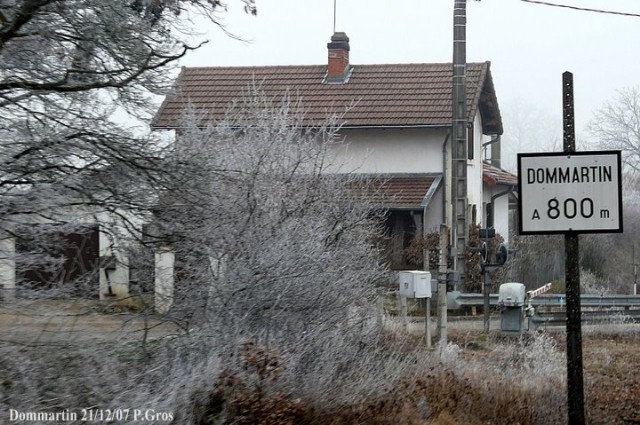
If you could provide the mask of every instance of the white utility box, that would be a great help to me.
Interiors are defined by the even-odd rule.
[[[405,296],[409,298],[431,298],[432,295],[431,290],[431,273],[427,271],[401,271],[399,274],[399,293],[401,296]]]
[[[501,284],[499,288],[499,295],[498,304],[502,306],[509,307],[523,306],[525,302],[526,293],[525,289],[525,285],[521,283],[513,283],[509,283]]]

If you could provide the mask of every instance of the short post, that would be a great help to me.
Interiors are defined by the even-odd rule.
[[[171,251],[170,247],[166,246],[162,246],[155,252],[155,309],[158,313],[165,314],[170,310],[174,300],[174,275],[175,253]]]
[[[408,326],[408,320],[407,315],[408,317],[407,297],[402,295],[398,294],[398,304],[403,331],[406,331]]]
[[[431,298],[426,298],[424,299],[425,305],[425,332],[426,344],[428,348],[432,348],[432,341],[430,321],[431,310],[430,306],[431,302]]]
[[[3,300],[5,301],[10,301],[15,299],[16,285],[15,247],[15,238],[8,236],[0,239],[0,288]]]
[[[637,268],[638,264],[636,263],[635,248],[635,242],[632,247],[632,256],[633,276],[633,289],[632,291],[634,296],[637,295],[637,289],[638,285],[637,281],[638,275]]]
[[[483,269],[483,287],[482,285],[483,291],[483,307],[484,329],[484,333],[488,334],[490,331],[490,289],[488,284],[487,277],[488,272]]]
[[[384,327],[384,300],[383,295],[378,295],[378,296],[376,300],[376,320],[377,326],[379,331],[383,331]]]

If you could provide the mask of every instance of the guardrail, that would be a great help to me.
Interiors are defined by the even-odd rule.
[[[581,322],[598,322],[621,323],[640,323],[640,310],[636,310],[610,311],[589,311],[581,313]],[[528,319],[537,326],[546,325],[554,326],[555,325],[565,325],[567,320],[566,313],[562,312],[556,312],[552,313],[537,313],[532,317]]]
[[[640,310],[640,295],[581,295],[581,307],[599,307],[606,308],[623,307],[627,309],[635,308]],[[484,299],[482,294],[461,293],[457,291],[447,293],[447,301],[449,309],[459,309],[465,306],[475,306],[479,307],[483,306]],[[544,294],[536,297],[531,300],[531,305],[535,307],[539,306],[562,307],[566,306],[566,296],[563,294]],[[494,306],[498,306],[498,294],[490,294],[490,305]]]

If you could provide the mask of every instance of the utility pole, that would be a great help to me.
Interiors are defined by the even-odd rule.
[[[464,250],[466,246],[468,229],[467,220],[467,168],[468,150],[467,141],[466,78],[466,0],[455,0],[454,7],[453,38],[453,77],[452,108],[452,243],[451,255],[456,278],[461,278],[464,274],[465,269]]]

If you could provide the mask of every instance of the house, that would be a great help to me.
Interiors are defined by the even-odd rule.
[[[212,119],[222,119],[229,104],[241,97],[254,82],[271,98],[281,96],[288,92],[299,95],[307,112],[305,118],[309,124],[323,121],[331,111],[344,111],[344,124],[340,131],[346,142],[334,148],[332,155],[348,168],[357,172],[385,178],[387,189],[398,195],[384,207],[388,209],[387,225],[396,244],[394,267],[404,268],[401,251],[415,237],[437,229],[440,223],[447,222],[451,226],[451,148],[450,133],[452,122],[452,63],[430,63],[363,65],[351,64],[349,60],[350,41],[345,33],[338,32],[333,35],[328,45],[328,62],[323,65],[235,67],[203,67],[183,68],[176,82],[176,92],[165,99],[152,123],[153,128],[180,131],[180,119],[187,106],[207,113]],[[503,132],[502,122],[491,74],[490,62],[468,64],[466,73],[468,132],[468,222],[493,227],[507,240],[509,236],[508,206],[517,181],[514,176],[500,169],[500,136]]]

